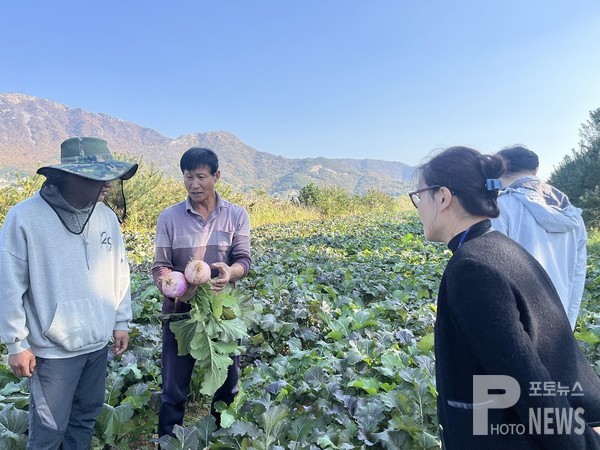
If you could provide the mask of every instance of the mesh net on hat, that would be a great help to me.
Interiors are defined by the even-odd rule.
[[[54,211],[68,231],[76,235],[81,235],[96,206],[96,202],[92,202],[87,206],[81,209],[76,209],[67,202],[62,195],[57,185],[46,182],[40,190],[40,195]]]
[[[120,223],[123,223],[127,215],[126,196],[125,196],[123,180],[119,179],[114,181],[112,186],[105,198],[104,203],[112,209],[115,213]]]
[[[96,206],[97,202],[91,200],[88,205],[80,209],[76,209],[66,201],[62,195],[58,186],[60,180],[52,177],[49,177],[40,190],[40,195],[49,205],[54,211],[68,231],[76,235],[80,235],[84,230]],[[122,180],[118,180],[113,182],[112,186],[105,198],[104,203],[114,211],[120,223],[123,223],[126,217],[126,201]],[[96,197],[97,199],[105,185],[100,185]]]

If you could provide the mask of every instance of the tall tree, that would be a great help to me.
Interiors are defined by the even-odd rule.
[[[566,156],[550,176],[549,182],[568,195],[573,204],[584,209],[583,217],[587,224],[593,226],[600,226],[600,108],[590,112],[590,117],[580,128],[580,140],[578,149],[573,149],[571,154]]]

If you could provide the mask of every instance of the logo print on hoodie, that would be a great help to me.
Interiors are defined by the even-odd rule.
[[[102,232],[101,233],[101,246],[107,245],[106,251],[110,251],[112,250],[112,247],[111,236],[108,236],[106,232],[104,231]]]

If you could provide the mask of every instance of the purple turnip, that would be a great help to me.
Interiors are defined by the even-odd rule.
[[[200,285],[208,282],[211,277],[211,270],[209,265],[204,261],[195,257],[190,260],[185,269],[185,278],[187,282],[193,285]]]
[[[162,292],[168,297],[177,300],[185,293],[188,288],[188,284],[185,277],[183,273],[176,271],[171,271],[163,275],[162,275],[160,279]]]

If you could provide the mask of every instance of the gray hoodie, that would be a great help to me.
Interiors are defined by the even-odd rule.
[[[500,217],[491,220],[493,227],[516,241],[528,250],[542,265],[552,280],[562,302],[572,327],[574,328],[578,313],[585,282],[586,264],[586,250],[587,236],[580,210],[572,205],[565,194],[534,176],[526,176],[516,180],[500,192],[498,199],[500,210]]]
[[[36,356],[51,358],[71,357],[101,349],[108,344],[114,330],[126,330],[132,314],[129,289],[130,275],[124,244],[116,216],[108,207],[100,203],[96,205],[80,235],[69,232],[50,205],[38,194],[10,208],[0,232],[0,272],[3,278],[2,293],[0,297],[0,341],[8,346],[9,354],[16,354],[30,347]]]

